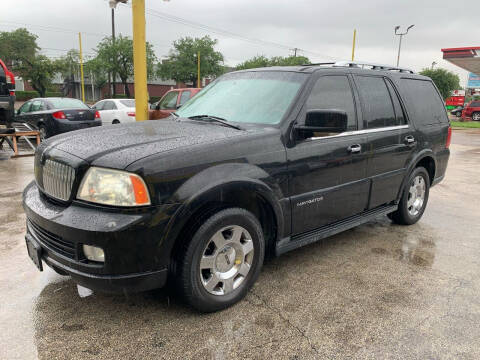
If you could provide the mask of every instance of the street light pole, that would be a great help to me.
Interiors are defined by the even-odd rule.
[[[115,8],[112,7],[111,9],[112,35],[112,41],[114,45],[115,43]],[[116,76],[115,72],[112,72],[112,87],[111,92],[113,96],[114,98],[116,94]],[[116,59],[113,60],[116,61]]]
[[[413,24],[409,26],[404,33],[399,33],[398,31],[400,28],[400,26],[395,26],[395,35],[396,35],[400,36],[399,43],[397,59],[397,68],[399,65],[400,55],[401,49],[402,39],[404,35],[408,34],[408,31],[414,26]]]

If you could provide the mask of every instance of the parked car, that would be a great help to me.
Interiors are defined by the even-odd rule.
[[[404,69],[380,65],[340,62],[333,65],[277,67],[230,72],[219,78],[167,119],[156,122],[140,122],[58,136],[40,145],[35,156],[35,180],[24,190],[23,203],[27,217],[26,245],[30,256],[41,271],[44,263],[85,287],[98,290],[125,293],[163,287],[169,278],[190,305],[205,312],[223,309],[239,301],[257,279],[266,255],[279,255],[387,214],[396,223],[408,225],[416,223],[425,211],[431,187],[444,178],[450,151],[451,129],[441,96],[431,79]],[[297,264],[300,272],[305,264]]]
[[[103,125],[124,123],[131,122],[135,121],[135,99],[106,99],[100,101],[95,104],[92,108],[99,111],[101,120]]]
[[[4,63],[0,58],[0,123],[4,124],[9,125],[14,116],[15,92],[15,78],[13,73],[9,71]]]
[[[179,89],[174,89],[167,92],[158,102],[151,105],[149,113],[149,120],[155,120],[162,119],[168,117],[171,113],[176,111],[179,108],[187,101],[191,98],[195,96],[202,88],[181,88]]]
[[[457,117],[461,117],[464,107],[465,106],[459,106],[455,108],[450,111],[451,114]]]
[[[15,118],[16,122],[26,123],[39,130],[42,141],[49,137],[59,134],[75,130],[99,126],[102,124],[100,118],[99,112],[89,107],[80,100],[69,98],[35,98],[24,103],[17,112]]]
[[[470,118],[474,121],[480,121],[480,100],[474,100],[465,105],[465,107],[463,111],[462,112],[462,117],[463,119]]]

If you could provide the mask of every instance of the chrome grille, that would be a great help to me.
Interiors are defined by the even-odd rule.
[[[57,199],[65,201],[69,200],[75,176],[75,170],[71,167],[53,160],[47,159],[42,169],[43,177],[43,189],[45,193]]]

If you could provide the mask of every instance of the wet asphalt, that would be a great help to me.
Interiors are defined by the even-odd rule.
[[[426,213],[418,224],[409,227],[394,225],[385,217],[266,262],[258,281],[246,298],[234,307],[215,314],[200,314],[188,308],[166,290],[138,294],[127,297],[96,293],[81,297],[75,284],[67,277],[59,276],[48,268],[42,273],[38,272],[28,257],[24,243],[25,217],[21,205],[21,191],[33,177],[33,157],[0,161],[0,359],[258,359],[382,358],[399,359],[480,359],[480,131],[459,130],[454,132],[451,158],[445,180],[432,189]]]

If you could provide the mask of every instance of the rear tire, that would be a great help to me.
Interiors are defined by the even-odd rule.
[[[475,121],[480,121],[480,112],[474,112],[472,115],[472,120]]]
[[[176,268],[177,270],[176,281],[179,292],[189,305],[202,312],[213,312],[229,307],[242,299],[257,279],[263,264],[265,249],[264,239],[261,225],[255,216],[247,210],[239,208],[228,208],[218,212],[211,216],[197,228],[190,240],[184,244],[177,260]]]
[[[430,184],[429,174],[424,167],[416,167],[409,176],[404,188],[402,196],[396,211],[390,214],[388,214],[390,219],[397,224],[406,225],[411,225],[416,223],[422,216],[425,210],[428,201]]]
[[[48,138],[49,136],[47,129],[45,126],[46,125],[41,124],[43,125],[39,125],[38,129],[40,133],[40,141],[42,142]]]

